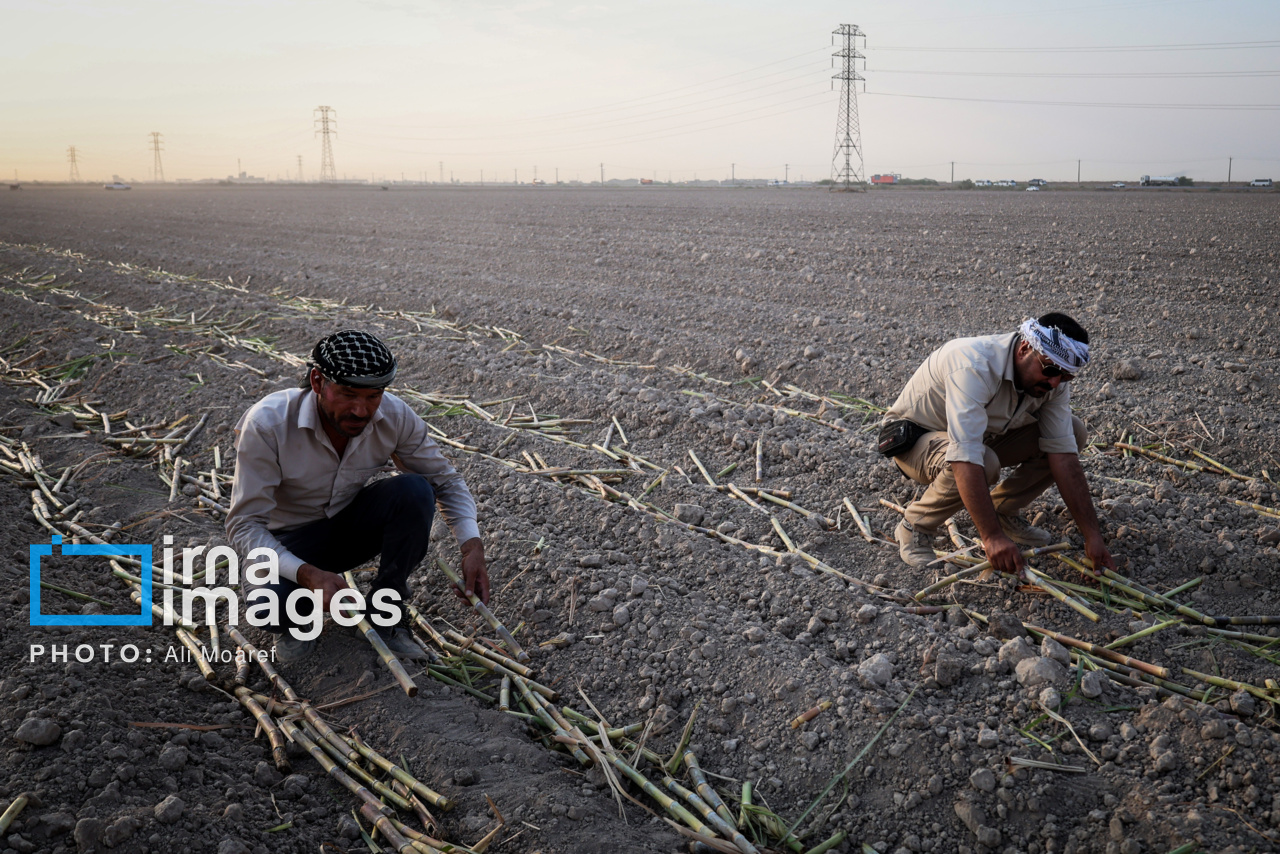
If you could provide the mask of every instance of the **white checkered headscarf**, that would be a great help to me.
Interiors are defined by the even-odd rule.
[[[1088,365],[1090,357],[1088,344],[1073,339],[1056,327],[1044,327],[1036,319],[1027,318],[1018,329],[1023,339],[1038,353],[1047,358],[1067,374],[1077,374]]]
[[[336,332],[318,342],[312,352],[312,362],[327,379],[339,384],[357,388],[385,388],[393,381],[397,368],[396,359],[384,343],[372,334],[356,330],[347,329]]]

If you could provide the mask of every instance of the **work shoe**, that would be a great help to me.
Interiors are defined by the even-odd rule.
[[[378,629],[378,633],[389,650],[400,659],[418,661],[427,660],[428,656],[422,648],[414,639],[409,629],[402,626]]]
[[[901,559],[910,566],[917,568],[923,568],[937,559],[932,545],[935,533],[927,533],[910,525],[911,524],[904,520],[896,526],[894,533],[900,548]]]
[[[1047,545],[1053,540],[1052,536],[1048,531],[1034,526],[1019,515],[998,514],[1000,525],[1008,537],[1015,542],[1026,546],[1037,547]]]
[[[316,639],[300,640],[294,637],[289,631],[285,632],[278,636],[273,649],[274,662],[278,664],[287,665],[303,660],[314,652],[316,645]]]

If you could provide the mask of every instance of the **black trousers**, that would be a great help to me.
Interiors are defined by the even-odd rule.
[[[377,482],[362,489],[351,503],[337,514],[276,535],[284,547],[304,561],[326,571],[340,573],[361,565],[380,554],[379,569],[368,596],[383,588],[396,591],[404,603],[408,598],[407,578],[427,554],[435,507],[434,489],[423,475],[400,474]],[[288,595],[299,588],[299,584],[282,578],[275,584],[254,588],[274,591],[280,604],[280,625],[262,627],[277,634],[302,624],[291,619],[284,605]],[[304,618],[311,617],[312,603],[308,599],[298,607]]]

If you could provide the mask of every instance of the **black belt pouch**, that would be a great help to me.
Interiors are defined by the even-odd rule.
[[[892,458],[902,455],[911,449],[922,436],[930,431],[926,428],[908,420],[899,420],[884,424],[879,434],[878,445],[879,453],[886,457]]]

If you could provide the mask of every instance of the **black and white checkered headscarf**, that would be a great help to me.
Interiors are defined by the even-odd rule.
[[[361,331],[348,329],[335,332],[318,342],[312,352],[313,365],[328,379],[338,384],[358,388],[385,388],[393,381],[397,368],[396,359],[384,343],[373,335]]]
[[[1024,320],[1019,329],[1022,338],[1037,352],[1047,358],[1062,370],[1070,374],[1075,374],[1086,368],[1090,360],[1089,345],[1071,338],[1056,327],[1044,327],[1035,319],[1029,318]]]

